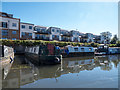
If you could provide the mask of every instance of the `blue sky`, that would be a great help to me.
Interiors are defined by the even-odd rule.
[[[14,17],[19,18],[20,18],[22,22],[26,22],[36,24],[34,25],[48,26],[52,26],[59,27],[63,29],[70,30],[77,29],[78,31],[86,33],[87,32],[97,34],[99,34],[104,31],[110,31],[113,35],[118,33],[118,6],[117,2],[3,2],[2,5],[2,11],[5,12],[9,13],[14,14]]]

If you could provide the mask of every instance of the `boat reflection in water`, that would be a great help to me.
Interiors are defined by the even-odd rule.
[[[71,77],[69,77],[69,74],[71,75],[73,73],[82,74],[81,70],[82,71],[93,71],[95,72],[94,69],[97,68],[97,67],[101,69],[98,71],[111,71],[114,67],[114,69],[116,68],[117,70],[120,59],[120,56],[118,55],[108,55],[110,56],[94,57],[88,57],[76,58],[67,58],[63,59],[61,65],[53,65],[47,66],[49,65],[43,66],[35,66],[29,62],[25,63],[24,58],[25,60],[24,56],[14,56],[16,57],[15,61],[12,66],[9,73],[8,74],[6,78],[6,74],[4,73],[5,78],[3,78],[3,88],[23,88],[25,87],[30,88],[28,87],[38,88],[42,87],[42,84],[40,87],[40,80],[43,84],[46,83],[46,84],[47,85],[43,85],[43,87],[49,88],[50,86],[47,82],[49,81],[51,84],[54,83],[54,85],[53,87],[59,87],[57,88],[64,87],[68,87],[66,82],[64,81],[66,80],[61,81],[63,79],[67,76],[64,75],[68,75],[68,76],[68,78],[71,78]],[[72,81],[71,83],[69,79],[68,81],[72,88],[73,87],[79,87],[77,86],[72,86],[72,83],[74,82],[74,83],[77,82],[78,86],[80,83],[78,82],[84,82],[90,79],[87,79],[85,75],[80,77],[85,79],[81,81],[77,79],[74,78],[76,77],[73,77],[73,82]],[[58,86],[57,85],[59,81],[60,79],[61,84]],[[86,75],[90,73],[88,72],[84,73],[86,74]],[[54,78],[55,82],[52,81]],[[44,82],[48,79],[49,79],[48,81]],[[101,83],[104,83],[102,80]],[[86,82],[86,86],[87,88],[87,84]],[[4,70],[7,69],[6,67]],[[86,87],[84,86],[83,86],[84,88]],[[116,82],[118,82],[117,80]],[[117,87],[117,84],[116,85]],[[97,88],[97,85],[96,86]]]

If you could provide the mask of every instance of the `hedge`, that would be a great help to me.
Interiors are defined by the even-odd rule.
[[[97,43],[84,43],[74,42],[70,42],[56,41],[50,41],[36,40],[0,40],[0,43],[1,41],[3,45],[12,46],[17,45],[30,46],[44,44],[52,44],[57,45],[61,47],[69,45],[78,46],[89,46],[96,47],[100,45]],[[120,42],[116,43],[118,44],[109,44],[110,47],[120,47]]]

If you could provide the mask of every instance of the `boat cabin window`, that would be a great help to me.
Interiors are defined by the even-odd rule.
[[[75,51],[78,51],[78,48],[74,48]]]
[[[30,48],[28,49],[29,51],[30,53]]]
[[[31,53],[33,50],[33,48],[31,48]]]
[[[108,46],[104,46],[104,48],[108,48]]]
[[[84,51],[84,48],[81,48],[81,51]]]
[[[34,52],[36,52],[36,48],[34,48]]]

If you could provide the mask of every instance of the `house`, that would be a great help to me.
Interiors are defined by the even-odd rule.
[[[13,14],[3,13],[5,12],[0,12],[0,39],[5,39],[16,40],[20,39],[20,19],[19,18],[15,18],[14,19]]]
[[[79,31],[71,30],[70,33],[71,37],[71,41],[74,42],[80,42],[80,40]]]
[[[21,22],[20,25],[20,39],[23,40],[28,40],[29,39],[30,40],[35,39],[34,28],[34,24]]]
[[[100,45],[101,41],[101,36],[99,35],[94,35],[94,41],[95,43],[99,43]]]
[[[101,43],[104,44],[110,44],[111,39],[112,35],[109,31],[100,33],[101,35]]]
[[[61,34],[61,29],[56,27],[49,27],[48,30],[50,36],[50,40],[57,40],[61,41],[61,37],[60,32]]]
[[[47,31],[47,27],[40,26],[36,26],[34,27],[35,39],[38,40],[49,40],[50,35],[49,34],[48,29]]]
[[[67,41],[65,42],[71,41],[71,36],[69,31],[67,30],[61,29],[61,41]]]
[[[92,33],[86,33],[82,35],[81,38],[81,42],[86,42],[91,43],[89,42],[94,42],[94,39],[92,38],[94,38]]]

